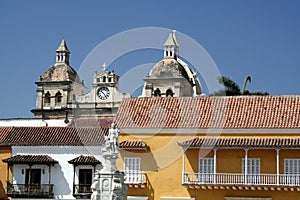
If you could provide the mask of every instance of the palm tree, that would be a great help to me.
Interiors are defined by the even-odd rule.
[[[222,76],[218,77],[219,83],[223,85],[224,86],[224,90],[222,90],[222,89],[213,93],[212,96],[227,96],[246,95],[270,95],[266,92],[259,92],[261,91],[255,92],[250,92],[247,90],[246,89],[247,82],[250,82],[251,84],[251,78],[248,74],[246,77],[244,81],[242,92],[241,91],[239,85],[232,80],[228,77]]]
[[[248,77],[247,75],[244,81],[242,92],[241,94],[244,95],[246,91],[246,86],[247,82],[251,83],[251,78],[248,74]],[[249,93],[248,89],[247,92]]]

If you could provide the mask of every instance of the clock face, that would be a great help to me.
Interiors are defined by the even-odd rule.
[[[101,87],[100,89],[99,87],[97,94],[100,99],[103,100],[107,99],[109,97],[110,93],[109,89],[106,87]]]

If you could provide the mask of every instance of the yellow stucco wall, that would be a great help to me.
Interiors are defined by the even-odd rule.
[[[183,141],[196,137],[194,136],[187,136],[167,134],[146,135],[142,136],[126,135],[121,134],[120,141],[141,139],[150,147],[150,151],[133,151],[121,150],[120,157],[117,162],[117,167],[123,170],[123,163],[124,157],[141,157],[141,170],[146,172],[147,178],[147,186],[144,188],[130,188],[126,191],[128,196],[147,196],[151,200],[158,200],[162,197],[194,197],[198,200],[224,200],[224,197],[234,196],[241,197],[271,197],[275,200],[300,199],[300,192],[294,191],[279,191],[249,190],[205,189],[189,189],[183,186],[182,183],[183,152],[181,147],[176,142]],[[244,149],[217,149],[217,173],[241,173],[242,167],[242,159],[245,155]],[[261,158],[261,173],[276,174],[276,150],[260,150],[250,149],[248,152],[248,158]],[[199,156],[213,158],[213,150],[201,150],[199,155],[199,149],[188,149],[184,157],[185,159],[185,172],[198,172],[198,162]],[[280,150],[280,173],[283,173],[283,162],[284,158],[300,158],[300,150]]]
[[[0,149],[0,199],[3,199],[7,197],[6,194],[6,190],[5,192],[6,187],[7,173],[7,163],[3,163],[2,160],[3,159],[11,157],[11,149],[7,148],[8,149]],[[12,177],[11,173],[10,172],[10,181]]]

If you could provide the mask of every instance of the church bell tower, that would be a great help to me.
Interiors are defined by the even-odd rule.
[[[31,110],[36,118],[49,119],[56,119],[65,118],[67,113],[71,113],[72,107],[72,103],[75,99],[77,95],[84,93],[85,87],[76,71],[69,65],[70,52],[64,39],[59,46],[56,51],[56,60],[55,64],[50,67],[39,79],[35,84],[37,85],[36,96],[36,108]]]

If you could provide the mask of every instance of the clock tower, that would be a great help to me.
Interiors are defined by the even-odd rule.
[[[115,70],[109,71],[107,70],[107,66],[104,62],[103,69],[99,72],[95,71],[93,81],[90,92],[86,94],[77,96],[76,101],[77,112],[78,111],[77,115],[81,117],[114,117],[121,102],[123,98],[131,98],[130,94],[119,92],[119,76],[113,72]]]

